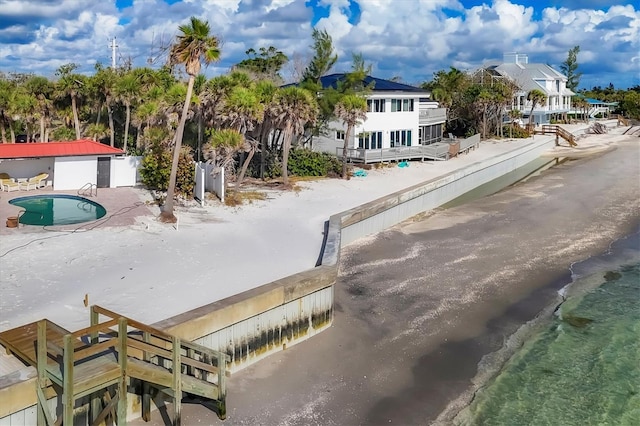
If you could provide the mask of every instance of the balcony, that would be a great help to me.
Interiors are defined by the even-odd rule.
[[[446,122],[447,113],[446,108],[419,108],[419,125],[428,125],[442,123]]]

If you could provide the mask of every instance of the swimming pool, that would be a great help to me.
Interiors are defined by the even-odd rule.
[[[16,198],[9,201],[10,204],[24,208],[25,210],[19,217],[19,222],[26,225],[65,225],[81,223],[96,220],[106,215],[106,209],[101,205],[83,197],[68,195],[36,195]]]

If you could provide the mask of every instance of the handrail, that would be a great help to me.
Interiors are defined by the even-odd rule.
[[[93,196],[97,196],[97,184],[92,183],[88,182],[79,189],[77,193],[80,196],[84,195]],[[95,195],[94,192],[94,188],[95,190]],[[87,193],[88,190],[88,195]]]

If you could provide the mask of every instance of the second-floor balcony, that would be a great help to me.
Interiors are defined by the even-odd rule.
[[[428,125],[442,123],[446,122],[447,112],[446,108],[419,108],[419,125]]]

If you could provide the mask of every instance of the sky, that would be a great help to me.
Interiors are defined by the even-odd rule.
[[[130,60],[134,66],[160,66],[166,58],[166,48],[175,38],[178,26],[187,22],[191,15],[209,21],[213,34],[221,40],[221,60],[203,70],[208,77],[226,73],[235,64],[246,58],[246,49],[274,46],[291,58],[281,75],[289,82],[312,56],[311,35],[313,27],[329,31],[339,58],[333,71],[341,72],[350,70],[353,54],[362,54],[366,62],[372,65],[372,75],[381,78],[400,77],[403,82],[413,85],[432,80],[434,72],[452,67],[470,72],[489,62],[501,61],[503,53],[514,52],[527,54],[530,63],[546,63],[558,69],[572,47],[579,45],[578,64],[581,73],[580,88],[613,85],[619,89],[640,84],[640,5],[637,1],[616,3],[612,0],[496,0],[483,2],[476,0],[0,0],[0,71],[33,73],[53,78],[56,68],[67,63],[77,63],[83,73],[92,74],[96,62],[111,64],[111,41],[115,36],[117,65]]]

